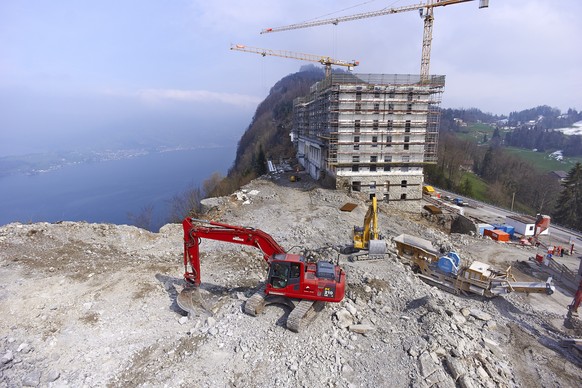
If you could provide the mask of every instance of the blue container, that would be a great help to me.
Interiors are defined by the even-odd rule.
[[[506,230],[504,231],[510,235],[510,238],[513,238],[514,236],[515,231],[515,227],[507,225],[505,225]]]
[[[515,228],[513,226],[501,224],[493,224],[494,229],[501,230],[510,235],[510,238],[513,238],[515,232]]]

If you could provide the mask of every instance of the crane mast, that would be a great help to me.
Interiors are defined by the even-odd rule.
[[[254,53],[264,56],[275,56],[320,63],[325,66],[326,78],[331,74],[331,65],[343,66],[348,68],[350,70],[354,67],[359,65],[359,61],[347,61],[335,59],[328,56],[300,53],[283,50],[275,50],[253,47],[240,44],[232,44],[230,48],[231,50]]]
[[[433,11],[435,7],[439,7],[468,2],[475,0],[428,0],[416,4],[390,8],[335,18],[323,19],[302,23],[293,24],[280,27],[262,29],[261,34],[285,31],[331,24],[335,25],[344,22],[411,11],[419,11],[420,15],[424,20],[424,25],[420,75],[422,81],[429,79],[430,57],[434,16]],[[479,0],[479,8],[487,8],[490,0]]]

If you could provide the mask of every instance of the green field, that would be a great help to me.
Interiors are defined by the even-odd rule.
[[[492,136],[495,128],[487,124],[477,123],[471,123],[473,124],[468,124],[468,126],[462,129],[461,132],[457,132],[457,137],[464,140],[468,140],[477,142],[479,144],[483,144],[484,136],[487,135],[487,140],[490,140]]]
[[[489,124],[479,123],[472,123],[467,125],[467,127],[461,128],[461,132],[456,132],[457,137],[464,140],[469,140],[474,141],[481,145],[484,144],[485,136],[488,143],[493,136],[495,130],[495,126]],[[500,136],[503,138],[508,131],[500,129]]]
[[[486,192],[487,194],[487,184],[480,178],[476,175],[468,172],[463,174],[461,181],[462,182],[468,179],[471,185],[472,193],[471,198],[484,202],[488,202]]]
[[[519,157],[530,163],[536,168],[543,172],[556,171],[570,171],[574,165],[578,162],[582,163],[582,157],[566,157],[560,161],[550,157],[550,154],[556,150],[549,150],[540,152],[513,147],[503,147],[509,153]],[[478,123],[473,123],[465,127],[462,132],[455,133],[459,139],[474,141],[480,145],[484,145],[483,141],[486,134],[487,140],[490,141],[494,131],[494,127],[488,124]],[[501,137],[503,138],[505,133],[502,130]]]
[[[512,147],[504,147],[504,150],[525,160],[541,171],[559,171],[559,170],[568,172],[578,162],[582,162],[582,157],[565,157],[561,162],[549,156],[553,151],[540,152],[518,148]]]

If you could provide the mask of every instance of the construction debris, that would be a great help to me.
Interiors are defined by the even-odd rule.
[[[255,318],[241,312],[268,269],[255,248],[204,240],[201,261],[205,281],[199,288],[213,315],[189,318],[176,306],[176,297],[183,286],[183,226],[168,224],[155,234],[131,226],[66,222],[58,223],[12,224],[0,227],[0,298],[3,314],[0,323],[0,386],[199,386],[274,387],[441,386],[481,387],[578,386],[582,378],[582,364],[571,349],[557,346],[563,338],[582,338],[578,325],[571,329],[563,327],[565,308],[573,298],[559,289],[551,296],[512,293],[502,298],[489,298],[457,296],[425,284],[394,255],[385,260],[349,262],[334,249],[351,239],[351,226],[360,223],[367,208],[361,199],[335,190],[290,188],[288,180],[274,181],[259,179],[246,186],[247,194],[257,190],[247,206],[229,196],[216,201],[221,217],[215,221],[264,228],[290,253],[309,252],[309,256],[337,256],[347,275],[346,295],[342,303],[328,304],[306,330],[294,334],[284,327],[287,308],[266,308],[263,317]],[[432,242],[469,260],[498,265],[524,260],[530,255],[528,249],[465,235],[447,235],[431,227],[422,216],[385,210],[381,204],[380,231],[385,235],[410,234]],[[342,212],[338,209],[348,201],[359,205],[353,212]],[[514,268],[513,275],[519,280],[536,281]]]

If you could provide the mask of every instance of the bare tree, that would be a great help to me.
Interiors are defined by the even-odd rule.
[[[214,172],[212,175],[203,182],[203,193],[205,197],[213,196],[216,190],[219,186],[224,178],[219,172]]]
[[[183,192],[172,197],[169,201],[170,209],[167,221],[171,223],[181,222],[184,218],[193,213],[199,213],[201,209],[200,201],[204,198],[199,187],[195,187],[186,190]]]
[[[150,204],[143,207],[139,213],[135,214],[131,212],[128,212],[127,217],[132,225],[147,230],[151,231],[154,206]]]

